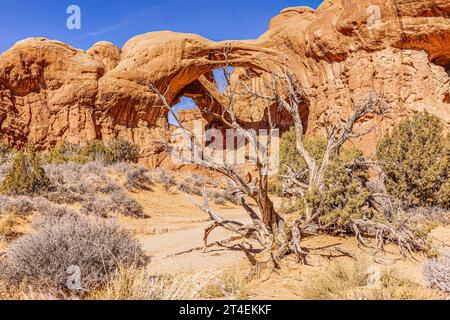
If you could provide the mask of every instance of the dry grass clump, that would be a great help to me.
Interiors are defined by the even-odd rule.
[[[105,284],[110,276],[122,265],[143,265],[147,259],[138,243],[128,232],[121,229],[115,223],[99,220],[93,220],[77,214],[66,214],[61,217],[49,216],[42,216],[35,225],[36,231],[32,234],[24,236],[14,241],[0,261],[0,283],[10,291],[25,286],[31,288],[36,292],[44,292],[56,296],[62,296],[66,295],[81,296]],[[69,268],[77,266],[81,272],[80,287],[75,289],[69,290],[67,286]]]
[[[355,263],[351,264],[333,263],[322,271],[316,271],[304,287],[303,298],[307,300],[424,300],[442,298],[439,294],[423,287],[416,283],[404,278],[396,271],[392,269],[380,269],[380,278],[378,284],[376,271],[378,266],[371,267],[366,263]]]
[[[184,300],[207,299],[236,298],[242,299],[246,298],[244,288],[245,284],[244,279],[237,269],[225,271],[210,271],[183,273],[172,275],[155,273],[147,267],[133,264],[129,265],[122,265],[109,275],[106,282],[101,286],[80,297],[87,300]],[[20,286],[0,291],[0,299],[31,300],[66,299],[72,297],[65,292],[55,292],[40,288],[35,288],[22,284]]]
[[[201,298],[206,299],[215,299],[226,298],[241,299],[245,299],[247,295],[245,288],[246,283],[246,279],[240,270],[236,267],[222,272],[218,272],[214,278],[205,286],[201,293]]]
[[[449,294],[450,294],[450,251],[442,256],[437,258],[431,259],[424,265],[423,272],[424,277],[427,284],[430,288],[440,290]]]
[[[212,272],[183,273],[175,275],[167,275],[155,274],[147,269],[133,266],[119,268],[106,285],[101,289],[92,293],[87,299],[100,300],[191,300],[203,297],[203,292],[209,285],[216,275]]]

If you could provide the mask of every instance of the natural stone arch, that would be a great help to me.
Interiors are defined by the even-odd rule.
[[[449,97],[450,83],[448,75],[450,56],[450,8],[448,0],[393,1],[371,0],[325,0],[317,10],[303,7],[285,9],[271,21],[268,31],[256,40],[216,42],[195,35],[170,32],[149,33],[133,38],[121,49],[108,42],[100,42],[85,52],[60,42],[41,38],[34,38],[21,41],[0,56],[0,129],[4,141],[19,148],[29,141],[34,141],[39,149],[45,149],[62,142],[83,143],[96,138],[106,140],[120,136],[139,144],[144,149],[143,156],[149,159],[160,153],[156,144],[151,144],[168,131],[155,96],[148,89],[148,83],[153,82],[163,92],[167,83],[171,86],[167,97],[172,104],[203,76],[223,65],[220,54],[228,45],[233,48],[229,64],[267,72],[286,65],[301,83],[309,99],[308,132],[315,133],[323,130],[324,121],[332,114],[348,115],[353,104],[370,90],[383,97],[393,110],[391,119],[364,119],[359,125],[363,131],[376,124],[378,130],[355,143],[368,153],[374,151],[379,138],[401,119],[417,111],[426,110],[442,119],[448,128],[450,124]],[[249,125],[256,127],[265,114],[243,104],[237,111],[239,117]],[[367,8],[370,4],[380,6],[382,21],[378,28],[368,28]]]

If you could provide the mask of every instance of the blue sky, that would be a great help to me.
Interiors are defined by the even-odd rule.
[[[285,7],[306,5],[316,8],[322,0],[222,0],[218,1],[210,0],[127,0],[23,0],[19,1],[9,0],[0,0],[2,4],[2,16],[0,20],[0,52],[7,50],[16,42],[22,39],[37,36],[60,40],[81,49],[87,49],[96,42],[102,40],[108,40],[121,47],[130,38],[138,34],[152,31],[167,30],[199,34],[213,40],[242,39],[253,39],[264,33],[271,18]],[[82,30],[68,30],[65,25],[68,16],[66,12],[68,5],[78,5],[81,9]]]
[[[86,50],[99,41],[105,40],[110,41],[121,47],[127,40],[136,35],[152,31],[169,30],[173,31],[199,34],[212,40],[251,39],[257,38],[267,30],[270,19],[276,15],[284,8],[294,6],[308,6],[316,8],[323,0],[186,0],[68,0],[1,0],[3,12],[0,22],[0,53],[8,49],[18,41],[30,37],[43,37],[62,41],[78,48]],[[66,26],[66,21],[69,16],[66,11],[70,5],[78,5],[81,10],[81,30],[69,30]],[[196,107],[192,99],[182,98],[181,102],[174,108],[176,112],[181,109],[190,109]],[[169,122],[175,123],[170,116]]]

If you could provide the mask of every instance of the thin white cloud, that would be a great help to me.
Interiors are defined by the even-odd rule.
[[[161,4],[148,7],[144,10],[139,13],[133,15],[117,23],[88,33],[80,36],[79,35],[78,39],[83,39],[97,36],[113,32],[131,23],[137,19],[141,17],[145,16],[149,14],[154,14],[156,10],[160,10],[173,4],[179,1],[177,0],[172,0]]]
[[[133,21],[131,20],[133,19],[127,19],[123,21],[111,26],[102,28],[98,30],[94,31],[78,37],[79,39],[83,39],[97,36],[109,33],[119,29],[128,24]]]

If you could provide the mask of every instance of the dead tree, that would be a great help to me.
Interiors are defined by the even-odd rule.
[[[195,160],[195,164],[224,175],[234,183],[236,195],[252,223],[248,225],[225,219],[210,207],[206,190],[203,191],[203,202],[199,203],[191,199],[193,203],[209,215],[213,223],[205,230],[203,239],[206,248],[209,236],[214,229],[220,227],[230,231],[245,239],[257,240],[265,251],[269,252],[274,268],[278,268],[280,259],[289,254],[295,254],[299,262],[306,263],[307,251],[301,244],[303,236],[321,231],[317,222],[321,211],[308,205],[305,195],[315,190],[324,189],[324,175],[328,168],[332,157],[339,154],[341,147],[350,139],[362,136],[369,132],[355,133],[355,124],[368,114],[383,114],[383,103],[376,95],[370,94],[357,105],[353,106],[352,114],[343,126],[331,125],[327,130],[328,144],[324,155],[320,162],[314,159],[304,145],[304,129],[300,111],[305,98],[299,84],[289,72],[275,73],[271,74],[271,80],[266,83],[264,93],[252,90],[245,82],[233,83],[228,66],[228,49],[222,53],[224,60],[224,76],[227,86],[225,92],[219,96],[223,107],[220,112],[209,110],[211,116],[225,126],[236,130],[257,152],[253,160],[257,173],[257,178],[250,182],[236,167],[225,162],[218,162],[206,155],[202,146],[183,125],[162,93],[151,83],[150,88],[159,98],[163,108],[170,112],[181,129]],[[268,191],[269,154],[268,149],[271,142],[271,133],[266,143],[261,143],[257,136],[253,135],[241,125],[235,113],[235,107],[238,99],[260,100],[287,112],[292,117],[296,134],[296,149],[307,165],[307,172],[299,173],[288,167],[288,174],[285,178],[290,182],[290,192],[304,199],[305,209],[293,223],[287,223],[276,211]],[[352,227],[359,242],[364,243],[363,236],[368,235],[376,238],[381,246],[387,241],[394,242],[411,252],[422,247],[410,234],[397,232],[393,227],[360,220],[354,222]],[[244,252],[253,266],[256,267],[257,261],[242,243],[240,247]],[[270,110],[266,110],[268,121],[268,132],[274,129]],[[297,177],[308,174],[307,183]],[[173,154],[173,147],[166,143],[166,149]],[[248,200],[256,204],[258,211],[254,210]],[[180,159],[186,161],[191,159]]]
[[[327,230],[327,226],[318,226],[317,219],[321,213],[320,207],[314,208],[308,203],[306,195],[315,191],[322,192],[325,186],[324,178],[333,157],[338,156],[342,147],[350,140],[364,136],[370,133],[374,128],[361,132],[355,132],[355,126],[358,122],[369,114],[383,116],[389,112],[389,108],[380,97],[371,92],[357,104],[352,106],[352,112],[343,125],[339,126],[332,124],[325,128],[328,142],[323,157],[318,161],[313,158],[304,145],[304,130],[300,112],[303,94],[300,86],[290,72],[285,71],[282,75],[273,74],[271,96],[258,94],[247,89],[247,93],[262,99],[273,101],[281,108],[287,111],[291,116],[294,122],[296,138],[296,149],[306,164],[307,168],[306,172],[296,172],[288,167],[288,174],[282,178],[288,182],[288,193],[300,197],[303,201],[305,210],[303,216],[299,218],[298,223],[294,228],[304,232],[311,227],[314,233],[320,230]],[[397,244],[402,255],[408,254],[413,257],[413,251],[426,251],[426,240],[415,237],[413,233],[402,225],[398,227],[391,225],[361,219],[352,221],[351,226],[356,238],[360,244],[367,246],[364,237],[376,238],[378,250],[383,250],[385,244],[389,242]],[[356,167],[368,165],[373,162],[355,159],[355,161],[346,167]],[[287,97],[279,94],[280,81],[282,87],[288,90]],[[308,176],[307,182],[298,178]]]
[[[203,203],[199,203],[191,199],[193,203],[209,215],[213,223],[205,231],[203,240],[206,248],[208,237],[214,229],[221,227],[237,234],[246,239],[255,239],[265,250],[270,250],[275,246],[279,245],[280,234],[284,234],[284,221],[277,213],[268,192],[268,183],[269,161],[268,147],[271,142],[271,134],[269,134],[267,143],[261,143],[257,136],[250,133],[239,124],[233,109],[234,93],[231,89],[227,89],[229,102],[227,107],[220,116],[224,124],[231,128],[236,129],[239,134],[244,137],[256,152],[254,162],[258,172],[258,176],[251,185],[235,166],[226,162],[219,162],[205,155],[204,148],[200,144],[184,126],[167,102],[165,95],[159,92],[154,86],[150,85],[151,90],[158,95],[163,106],[171,113],[178,125],[182,129],[185,139],[190,144],[189,149],[192,153],[195,160],[195,164],[219,173],[225,176],[232,181],[235,187],[234,193],[252,222],[252,225],[244,225],[238,222],[226,220],[209,206],[209,201],[206,190],[203,190]],[[242,249],[254,267],[256,267],[256,260],[242,244]],[[259,213],[255,211],[246,199],[250,199],[257,205]],[[174,151],[170,145],[166,144],[166,148],[175,156]],[[190,159],[179,158],[189,163]],[[230,75],[225,71],[228,82]],[[273,129],[272,122],[269,127]]]

